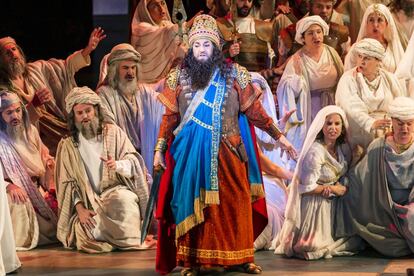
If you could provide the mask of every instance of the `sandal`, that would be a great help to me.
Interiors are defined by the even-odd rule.
[[[183,268],[180,273],[181,276],[197,276],[199,273],[199,268]]]
[[[261,266],[257,265],[256,264],[251,262],[252,263],[246,263],[242,265],[243,270],[245,273],[252,274],[260,274],[262,273],[262,269]]]

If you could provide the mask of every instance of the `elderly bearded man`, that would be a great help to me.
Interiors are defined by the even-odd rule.
[[[7,91],[2,91],[0,96],[2,104],[0,109],[1,113],[0,124],[0,158],[4,173],[4,179],[7,185],[6,188],[8,196],[13,227],[17,250],[26,250],[34,248],[38,245],[56,242],[56,228],[57,218],[55,214],[49,206],[38,188],[40,184],[44,191],[54,188],[53,179],[54,160],[49,154],[48,150],[43,144],[35,127],[30,124],[27,111],[17,95]]]
[[[60,214],[58,224],[57,236],[66,248],[74,248],[90,253],[98,253],[107,252],[117,249],[143,249],[149,247],[151,243],[140,244],[141,215],[145,210],[148,199],[147,177],[144,163],[142,158],[137,152],[125,133],[118,126],[105,123],[105,116],[102,110],[101,100],[97,94],[87,87],[80,87],[72,90],[66,98],[66,110],[69,115],[68,120],[71,136],[62,140],[59,144],[56,159],[56,179]]]
[[[88,44],[84,49],[76,52],[71,55],[65,60],[51,59],[47,61],[43,60],[27,63],[24,53],[13,38],[9,37],[0,38],[0,88],[6,89],[17,94],[26,106],[30,115],[30,120],[39,130],[41,136],[45,144],[50,150],[52,155],[54,155],[59,141],[63,135],[67,134],[67,129],[64,108],[65,104],[64,99],[67,94],[76,84],[74,77],[75,73],[82,68],[90,64],[90,59],[89,54],[96,48],[99,43],[105,36],[101,28],[95,28],[91,33]]]
[[[160,220],[159,235],[162,244],[158,247],[157,262],[157,270],[164,273],[174,268],[176,264],[185,267],[181,275],[195,275],[201,266],[235,266],[247,273],[261,273],[261,268],[254,264],[252,202],[260,201],[264,196],[261,178],[248,121],[263,129],[294,157],[296,152],[264,110],[259,100],[260,92],[254,89],[250,81],[250,75],[247,70],[236,64],[226,63],[220,50],[220,39],[215,19],[207,15],[201,15],[196,18],[189,35],[191,48],[182,65],[173,70],[168,76],[166,88],[159,98],[166,108],[162,121],[154,159],[154,167],[165,166],[164,153],[167,147],[167,141],[176,135],[169,149],[172,158],[168,158],[167,170],[161,183],[157,209],[161,212],[165,210]],[[172,232],[171,224],[175,224],[175,236],[177,247],[177,261],[164,246],[169,245],[164,235]],[[172,187],[171,198],[165,197],[165,187]],[[174,219],[169,221],[169,205]],[[264,229],[257,229],[256,235]],[[171,186],[168,182],[171,175]]]
[[[129,44],[123,43],[114,47],[106,60],[108,68],[106,77],[101,86],[97,89],[97,93],[101,98],[103,106],[109,111],[109,115],[114,123],[116,123],[128,136],[137,151],[140,152],[149,171],[152,172],[154,149],[164,109],[163,105],[157,99],[158,93],[154,90],[153,85],[138,83],[138,66],[142,56]]]
[[[337,229],[337,236],[350,236],[356,234],[360,236],[374,248],[381,253],[387,256],[396,257],[413,254],[414,250],[414,177],[413,173],[414,165],[414,100],[406,97],[397,97],[390,103],[388,116],[392,119],[392,133],[382,138],[378,138],[372,142],[368,148],[366,155],[349,174],[349,192],[344,196],[339,204],[336,219]]]

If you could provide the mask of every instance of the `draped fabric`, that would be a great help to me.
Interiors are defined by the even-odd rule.
[[[146,178],[144,161],[136,151],[124,132],[117,126],[108,124],[104,127],[103,136],[104,145],[102,156],[110,155],[116,160],[130,160],[133,177],[127,178],[110,170],[105,166],[102,171],[100,187],[101,191],[99,195],[92,190],[80,152],[70,136],[60,142],[56,159],[56,178],[60,214],[58,223],[57,236],[66,248],[75,248],[90,253],[100,253],[112,251],[116,248],[123,249],[143,249],[140,240],[141,215],[145,212],[148,199],[148,188]],[[75,207],[75,198],[79,198],[87,209],[94,210],[97,214],[98,224],[95,233],[90,233],[81,226]]]
[[[131,45],[141,54],[142,58],[138,71],[140,81],[147,82],[154,82],[158,81],[166,76],[172,67],[173,61],[177,58],[183,58],[187,50],[188,46],[184,43],[180,41],[177,35],[178,30],[178,26],[172,23],[168,13],[168,20],[164,21],[158,26],[152,19],[147,8],[148,0],[141,0],[138,4],[133,17],[131,25]]]
[[[108,114],[111,120],[119,126],[128,136],[134,146],[141,154],[145,162],[146,167],[150,173],[152,173],[154,149],[162,116],[164,112],[164,107],[157,99],[158,94],[154,85],[139,83],[138,89],[133,98],[133,104],[120,92],[109,86],[101,86],[97,91],[102,101],[102,105],[108,110]]]
[[[343,67],[342,62],[336,51],[325,44],[324,52],[316,66],[314,61],[310,63],[310,58],[301,50],[294,54],[299,56],[301,65],[303,72],[300,76],[295,73],[293,58],[289,61],[283,74],[277,90],[277,95],[279,106],[279,114],[283,115],[296,108],[296,112],[290,117],[286,126],[286,137],[294,146],[299,153],[302,149],[303,143],[312,120],[318,111],[324,106],[335,103],[335,88],[338,81],[343,72]],[[293,170],[295,166],[294,162],[285,160],[283,166]],[[318,87],[311,87],[312,83],[318,85]],[[332,71],[337,73],[332,75]]]
[[[371,143],[368,149],[367,155],[349,173],[349,192],[342,198],[338,202],[338,211],[335,219],[337,227],[336,230],[336,236],[341,237],[347,237],[357,234],[370,244],[374,248],[382,254],[387,256],[396,257],[408,255],[414,253],[414,232],[412,227],[413,213],[413,197],[412,188],[409,195],[406,196],[407,201],[406,205],[401,205],[394,202],[390,192],[393,183],[389,182],[386,167],[389,158],[399,160],[399,163],[407,165],[407,160],[412,158],[414,151],[413,145],[405,152],[398,155],[387,151],[386,143],[384,138],[378,138]],[[412,181],[411,172],[410,177],[404,181]],[[400,177],[404,177],[403,173]]]
[[[29,104],[28,110],[31,122],[38,128],[43,142],[50,151],[52,155],[55,155],[57,145],[61,139],[67,132],[65,105],[65,98],[72,88],[76,86],[74,75],[80,69],[90,64],[90,56],[85,59],[79,50],[71,55],[65,60],[51,59],[47,61],[40,60],[27,64],[27,74],[24,79],[25,89],[24,91],[12,83],[11,86],[7,84],[0,84],[0,88],[5,88],[19,95],[24,104],[31,102],[37,90],[45,88],[49,89],[52,93],[53,97],[52,101],[38,107]]]

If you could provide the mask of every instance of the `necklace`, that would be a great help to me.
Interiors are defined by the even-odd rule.
[[[376,92],[378,89],[380,84],[380,80],[378,78],[378,74],[377,74],[373,81],[369,81],[365,76],[364,74],[363,77],[368,87],[372,92]]]
[[[412,137],[411,140],[406,144],[398,144],[394,139],[394,143],[397,153],[399,153],[399,154],[404,152],[413,144],[414,140]]]

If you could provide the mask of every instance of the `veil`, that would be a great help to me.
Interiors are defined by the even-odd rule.
[[[360,28],[356,42],[360,41],[367,36],[367,24],[368,16],[375,11],[379,11],[387,19],[388,25],[384,33],[385,38],[389,44],[392,53],[395,61],[396,67],[402,59],[404,52],[399,36],[397,27],[393,17],[389,9],[385,5],[381,4],[371,4],[366,10],[362,19]],[[351,48],[348,54],[345,59],[346,66],[345,70],[348,70],[356,66],[356,55],[354,51],[353,51],[355,43]]]

